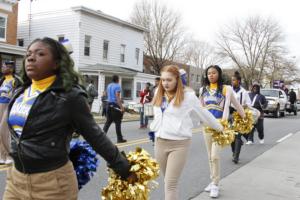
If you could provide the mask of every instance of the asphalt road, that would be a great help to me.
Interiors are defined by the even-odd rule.
[[[277,119],[273,118],[265,118],[265,145],[258,144],[257,134],[255,134],[255,144],[251,145],[243,145],[240,157],[240,163],[236,165],[232,163],[231,158],[232,153],[229,147],[223,149],[221,156],[221,175],[223,177],[228,175],[240,167],[246,164],[278,143],[278,140],[291,133],[295,133],[300,130],[300,124],[299,122],[300,116],[286,115],[286,117]],[[180,195],[180,199],[186,200],[198,195],[210,181],[207,157],[204,141],[200,129],[195,129],[187,163],[181,177],[179,185]],[[127,122],[122,124],[123,133],[128,142],[119,146],[120,150],[124,150],[126,152],[133,150],[138,146],[143,148],[153,155],[153,145],[148,139],[147,130],[138,130],[139,122]],[[79,200],[94,200],[101,199],[101,188],[107,184],[107,178],[106,165],[105,161],[101,160],[97,173],[89,183],[79,192]],[[161,175],[158,179],[159,187],[151,192],[150,200],[163,200],[163,179]],[[3,195],[5,184],[5,170],[0,170],[0,196]],[[108,135],[114,143],[116,141],[116,137],[114,129],[114,125],[112,125],[109,131]]]

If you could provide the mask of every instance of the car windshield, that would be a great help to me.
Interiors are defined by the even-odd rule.
[[[267,97],[278,97],[279,95],[279,91],[275,90],[261,90],[261,94]]]

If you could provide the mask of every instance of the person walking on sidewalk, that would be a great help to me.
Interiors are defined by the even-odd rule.
[[[237,70],[232,77],[231,80],[234,95],[238,102],[244,107],[250,107],[251,105],[251,101],[248,93],[241,85],[241,77],[239,72]],[[243,142],[241,136],[242,134],[238,133],[235,137],[235,139],[233,143],[232,141],[231,148],[232,148],[233,158],[232,160],[236,165],[239,161],[239,157],[242,145],[243,145]],[[231,114],[236,110],[234,106],[232,105],[230,108],[230,114]],[[246,135],[243,135],[246,139],[247,139]]]
[[[198,127],[200,121],[213,128],[219,131],[223,130],[222,126],[212,115],[208,110],[200,107],[200,101],[196,96],[194,92],[186,91],[180,78],[179,68],[174,65],[164,66],[161,72],[161,80],[155,96],[153,100],[154,110],[154,119],[150,126],[150,129],[155,132],[155,156],[160,166],[160,168],[164,176],[165,200],[178,200],[178,184],[179,178],[186,162],[189,146],[190,148],[193,127]]]
[[[228,120],[229,114],[229,109],[231,102],[238,112],[244,119],[245,115],[244,110],[235,97],[232,88],[223,84],[222,73],[221,68],[217,65],[211,65],[205,70],[204,87],[200,89],[200,95],[201,105],[205,107],[213,114],[216,119]],[[205,188],[205,192],[210,192],[210,197],[217,198],[219,195],[220,165],[220,151],[221,147],[216,143],[212,142],[212,135],[204,131],[204,137],[208,155],[210,171],[210,177],[212,182]]]
[[[106,117],[107,115],[107,94],[105,90],[104,89],[102,96],[101,95],[101,99],[102,105],[101,103],[102,111],[102,116]]]
[[[108,100],[107,98],[108,103],[107,108],[107,113],[105,125],[104,124],[103,130],[106,134],[113,121],[115,124],[116,131],[117,137],[117,143],[124,143],[128,141],[123,138],[123,136],[121,130],[121,126],[124,110],[124,108],[122,104],[121,95],[121,87],[119,83],[119,78],[117,75],[113,75],[112,79],[112,83],[110,83],[107,87],[107,92]]]
[[[151,85],[148,81],[146,84],[145,90],[144,88],[140,93],[140,102],[142,106],[140,110],[140,129],[147,128],[148,124],[148,116],[145,116],[145,105],[146,103],[150,103],[152,100],[151,91],[150,89]]]
[[[112,169],[124,179],[131,180],[135,177],[130,171],[131,165],[127,159],[120,153],[117,147],[113,144],[96,123],[90,111],[85,90],[80,84],[79,74],[74,69],[74,63],[68,52],[60,43],[53,39],[52,38],[35,39],[28,47],[22,70],[22,79],[24,83],[15,93],[8,106],[8,122],[10,131],[12,136],[10,154],[14,161],[13,167],[9,168],[7,172],[6,185],[4,193],[3,200],[39,199],[40,200],[78,200],[78,185],[75,171],[69,157],[70,146],[70,142],[72,135],[75,131],[83,136],[86,141],[91,144],[92,148],[104,158]]]
[[[94,84],[94,81],[92,80],[90,80],[88,85],[86,89],[87,90],[88,98],[88,103],[90,107],[90,109],[92,109],[92,105],[95,98],[98,97],[98,92]]]
[[[260,144],[264,144],[264,114],[263,109],[266,108],[267,104],[267,103],[266,99],[264,95],[260,94],[260,86],[258,83],[254,83],[252,87],[251,93],[249,93],[250,98],[252,107],[253,107],[259,110],[260,112],[260,116],[257,121],[252,130],[250,133],[249,133],[247,141],[248,140],[246,144],[253,144],[254,142],[254,133],[255,129],[257,130]]]
[[[0,131],[0,165],[5,164],[11,164],[12,162],[13,161],[9,158],[8,151],[5,149],[9,149],[10,145],[10,135],[7,123],[7,117],[6,112],[8,105],[8,104],[11,99],[16,88],[20,87],[22,83],[22,82],[19,77],[18,78],[15,74],[15,65],[14,61],[7,61],[2,65],[1,70],[3,76],[0,80],[0,120],[1,124]]]

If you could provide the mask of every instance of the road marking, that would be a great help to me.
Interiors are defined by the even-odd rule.
[[[0,173],[1,171],[5,171],[10,167],[12,166],[7,165],[1,165],[0,168]]]
[[[293,133],[289,133],[289,134],[276,141],[278,143],[279,143],[283,141],[289,137],[293,135]]]
[[[147,137],[147,138],[138,139],[136,140],[132,140],[128,142],[124,143],[117,143],[116,146],[120,148],[131,146],[141,144],[147,143],[152,141]],[[196,129],[192,129],[193,134],[200,132],[203,129],[201,128],[194,128]]]

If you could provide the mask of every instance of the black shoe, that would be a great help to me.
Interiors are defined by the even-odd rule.
[[[122,140],[118,140],[117,143],[126,143],[128,141],[124,139],[120,139]]]
[[[232,161],[236,164],[238,164],[239,160],[240,159],[234,159],[236,158],[232,159]]]

